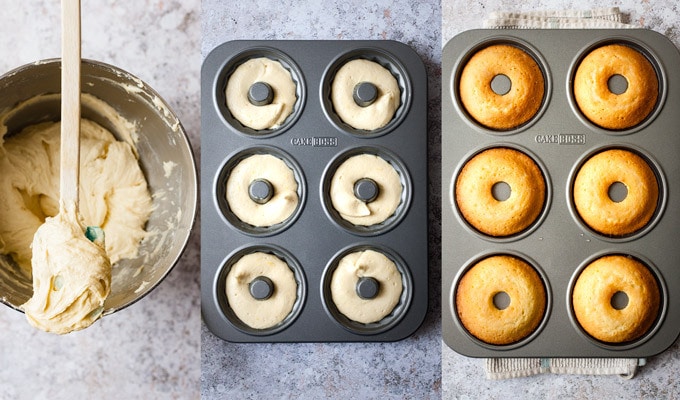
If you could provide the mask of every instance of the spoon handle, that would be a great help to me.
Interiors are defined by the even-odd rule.
[[[78,209],[80,156],[80,142],[79,138],[80,124],[80,88],[81,46],[80,11],[80,0],[62,0],[62,39],[61,104],[61,141],[60,164],[60,206]]]

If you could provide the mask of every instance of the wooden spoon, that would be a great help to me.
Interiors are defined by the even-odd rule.
[[[79,203],[80,151],[80,116],[81,112],[80,97],[81,86],[80,81],[81,57],[80,0],[62,0],[62,59],[61,82],[61,128],[60,173],[60,207],[72,212],[77,212]]]
[[[62,334],[87,327],[102,316],[105,300],[110,293],[111,263],[105,251],[103,231],[99,228],[86,227],[85,232],[78,209],[79,201],[80,154],[80,38],[80,0],[62,0],[62,45],[61,98],[60,207],[58,215],[46,219],[36,232],[32,241],[33,296],[22,306],[30,324],[46,331]]]

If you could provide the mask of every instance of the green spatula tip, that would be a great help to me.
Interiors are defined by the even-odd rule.
[[[104,241],[105,236],[104,231],[100,227],[94,226],[88,226],[85,231],[85,235],[91,242],[98,243],[103,243]]]

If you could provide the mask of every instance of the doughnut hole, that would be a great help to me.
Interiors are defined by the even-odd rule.
[[[608,195],[611,200],[616,203],[619,203],[625,200],[628,194],[628,189],[626,185],[622,182],[616,181],[610,185],[608,191]]]
[[[627,294],[625,292],[621,291],[616,291],[612,296],[610,302],[611,305],[614,309],[619,310],[623,310],[627,307],[629,302],[629,298]]]
[[[628,88],[628,80],[622,75],[618,74],[614,74],[607,80],[607,85],[610,92],[616,95],[620,95],[626,92]]]
[[[499,310],[504,310],[508,308],[511,302],[511,298],[510,297],[506,292],[502,291],[497,293],[493,296],[493,303],[495,307]]]
[[[512,193],[512,189],[508,183],[502,181],[495,183],[492,187],[492,195],[496,201],[505,201],[509,199]]]
[[[492,78],[490,84],[492,91],[498,95],[502,96],[508,94],[512,88],[512,81],[507,75],[503,74],[498,74]]]

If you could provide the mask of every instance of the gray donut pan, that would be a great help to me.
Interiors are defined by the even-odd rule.
[[[680,102],[680,57],[677,50],[669,40],[655,31],[637,30],[477,30],[464,32],[450,40],[443,49],[442,93],[442,329],[444,342],[455,351],[471,357],[648,357],[662,352],[674,343],[680,332],[680,247],[677,242],[680,234],[680,114],[677,109]],[[500,239],[485,237],[468,226],[456,208],[453,193],[457,173],[465,161],[482,149],[497,146],[516,147],[534,158],[543,170],[548,188],[547,205],[538,222],[527,231],[512,238]],[[493,254],[513,254],[525,259],[537,269],[545,281],[548,294],[548,307],[544,321],[531,336],[520,342],[505,346],[488,345],[472,337],[458,320],[454,302],[456,284],[466,269],[477,260]],[[650,267],[660,284],[662,296],[660,316],[650,332],[637,341],[616,345],[599,342],[582,331],[572,314],[569,298],[574,279],[587,263],[604,254],[629,254],[641,260]],[[590,230],[579,219],[571,204],[570,186],[575,172],[586,156],[607,147],[621,147],[637,151],[647,159],[657,171],[662,187],[658,213],[649,227],[631,237],[615,239],[603,236]],[[571,77],[578,62],[588,51],[602,44],[622,42],[642,50],[652,61],[660,77],[659,105],[650,118],[638,127],[625,131],[608,131],[592,125],[581,115],[571,99]],[[456,96],[456,80],[462,66],[475,50],[494,43],[510,43],[529,51],[536,58],[546,77],[546,97],[537,117],[524,126],[511,131],[497,132],[479,126],[466,115]]]
[[[395,41],[231,41],[218,46],[204,60],[201,77],[202,142],[201,173],[201,270],[202,314],[207,327],[220,338],[234,342],[274,342],[395,341],[409,336],[421,325],[427,311],[428,299],[427,206],[427,80],[424,65],[416,53],[408,46]],[[378,154],[396,167],[406,188],[396,215],[374,229],[355,228],[338,220],[337,214],[327,206],[328,196],[323,192],[340,158],[363,152]],[[290,219],[270,229],[255,228],[239,223],[226,204],[223,185],[235,159],[252,153],[271,153],[283,159],[294,169],[299,185],[300,206]],[[298,280],[298,299],[293,311],[283,323],[271,329],[253,330],[238,321],[228,304],[224,290],[224,278],[236,258],[255,250],[270,252],[289,262]],[[400,302],[390,316],[375,324],[361,324],[345,319],[329,301],[328,278],[339,258],[348,252],[368,248],[381,251],[395,262],[402,273],[404,289]],[[298,100],[293,113],[279,129],[257,131],[241,126],[230,114],[225,104],[224,91],[228,77],[239,64],[251,58],[262,56],[277,60],[290,70],[297,85]],[[333,111],[329,98],[330,82],[335,71],[345,62],[355,58],[368,58],[387,66],[397,78],[402,89],[401,105],[392,121],[384,128],[371,132],[357,131],[341,123]]]

